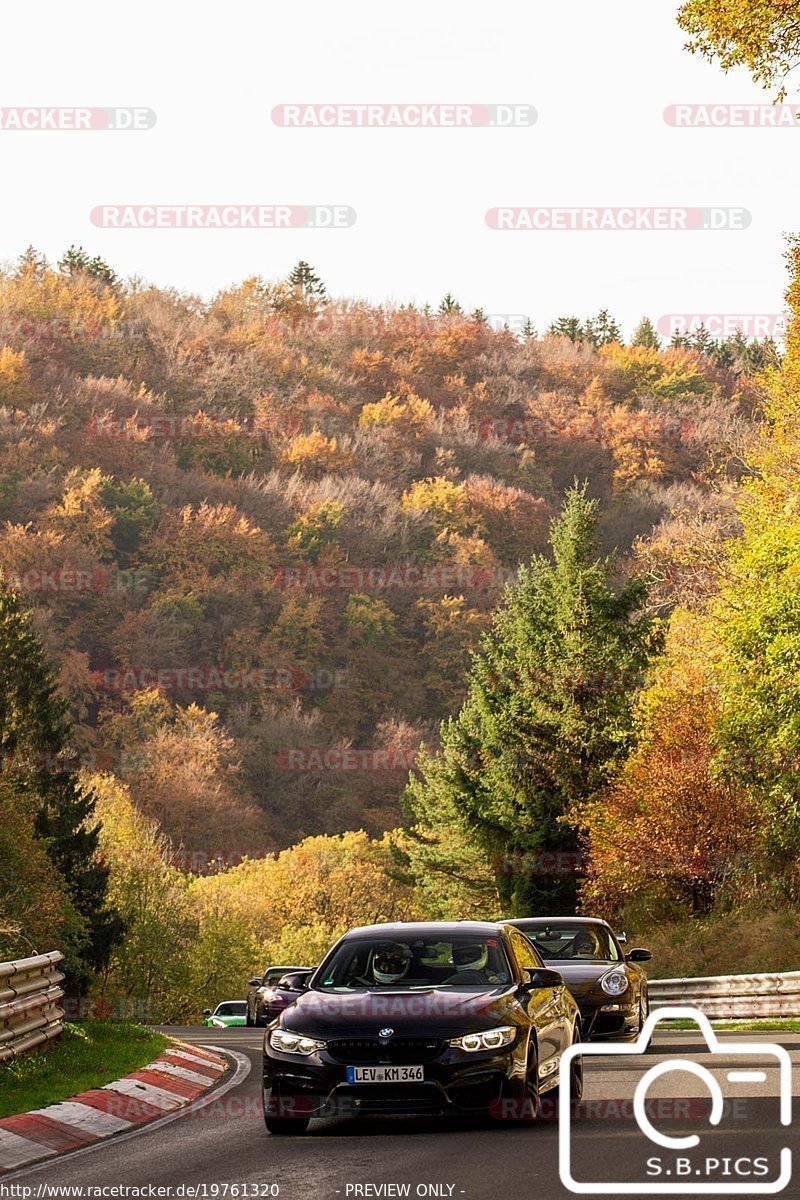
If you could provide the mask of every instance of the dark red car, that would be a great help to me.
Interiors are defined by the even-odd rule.
[[[309,976],[315,968],[309,967],[276,966],[267,968],[263,976],[249,981],[250,989],[247,1000],[246,1025],[251,1026],[265,1026],[278,1017],[291,1004],[296,1000]]]

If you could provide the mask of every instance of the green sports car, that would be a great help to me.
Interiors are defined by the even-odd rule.
[[[226,1028],[233,1026],[244,1026],[246,1022],[246,1001],[222,1001],[213,1012],[209,1009],[204,1010],[204,1017],[203,1026],[208,1027]]]

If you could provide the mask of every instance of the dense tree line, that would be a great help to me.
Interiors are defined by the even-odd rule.
[[[111,267],[73,246],[55,270],[32,250],[0,280],[0,452],[5,668],[36,694],[8,699],[9,754],[27,712],[26,754],[48,753],[47,765],[5,774],[4,945],[8,953],[57,940],[70,947],[77,991],[92,971],[95,991],[110,1001],[135,994],[154,1015],[187,1014],[266,955],[321,947],[348,921],[388,913],[414,915],[548,911],[590,904],[610,913],[703,912],[764,893],[764,879],[795,895],[791,717],[774,699],[786,682],[771,654],[759,687],[774,690],[752,705],[753,655],[764,652],[764,629],[790,620],[791,592],[769,614],[742,609],[742,597],[764,606],[759,572],[791,558],[769,515],[790,505],[794,333],[782,367],[770,345],[664,344],[646,320],[626,345],[609,313],[544,335],[497,330],[447,296],[437,312],[334,301],[307,262],[279,284],[252,278],[206,302],[119,279]],[[285,865],[311,873],[308,909],[262,927],[255,892],[279,887]],[[366,885],[348,908],[331,873],[342,854]],[[159,983],[155,964],[173,946],[171,976]],[[69,769],[52,770],[53,754],[69,753]],[[772,766],[754,755],[773,738]]]
[[[120,280],[111,266],[73,246],[54,269],[33,249],[0,279],[0,569],[25,600],[70,703],[77,752],[125,780],[138,804],[181,844],[276,849],[304,836],[363,826],[376,835],[398,823],[406,762],[466,698],[466,670],[508,581],[547,545],[549,525],[576,477],[596,502],[599,551],[621,553],[621,569],[656,524],[667,538],[676,511],[702,504],[712,528],[728,527],[741,438],[759,417],[762,390],[749,373],[720,366],[699,347],[658,347],[640,333],[626,346],[607,312],[588,323],[592,338],[516,336],[446,298],[438,312],[332,300],[311,266],[301,262],[284,282],[246,281],[210,301]],[[349,747],[401,766],[390,770],[305,769],[294,750],[335,758]],[[671,601],[667,579],[658,600]]]

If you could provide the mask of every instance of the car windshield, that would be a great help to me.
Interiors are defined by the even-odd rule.
[[[287,967],[268,968],[263,977],[262,982],[263,986],[275,986],[286,974],[291,972],[291,968]]]
[[[214,1015],[221,1016],[230,1016],[245,1015],[246,1011],[246,1002],[242,1001],[237,1001],[233,1002],[226,1002],[219,1004]]]
[[[607,961],[616,962],[621,960],[617,945],[610,936],[608,930],[602,925],[577,923],[573,925],[562,924],[549,926],[544,923],[535,926],[526,924],[521,929],[533,943],[543,959],[561,961],[570,960]]]
[[[451,987],[481,989],[511,983],[512,973],[501,939],[495,936],[472,936],[466,934],[442,939],[394,939],[383,937],[355,938],[344,941],[333,953],[314,987],[339,992],[380,989],[406,990]]]

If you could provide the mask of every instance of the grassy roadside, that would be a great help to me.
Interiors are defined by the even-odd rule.
[[[800,1018],[777,1018],[772,1020],[764,1019],[742,1020],[712,1020],[711,1024],[714,1029],[720,1032],[800,1032]],[[698,1029],[696,1022],[685,1020],[670,1021],[660,1029],[667,1028],[682,1031],[694,1031]]]
[[[47,1049],[35,1051],[0,1067],[0,1118],[22,1113],[64,1100],[89,1089],[102,1086],[146,1065],[169,1045],[169,1039],[131,1022],[88,1021],[80,1024],[66,1024],[63,1034]]]

